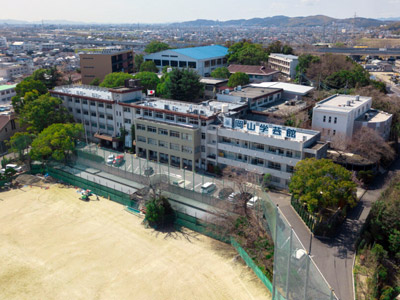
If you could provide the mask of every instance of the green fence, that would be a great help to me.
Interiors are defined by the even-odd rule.
[[[292,206],[304,222],[310,230],[313,234],[317,225],[317,221],[315,219],[305,208],[300,202],[293,197],[291,199],[291,204]]]
[[[261,270],[254,262],[244,249],[232,238],[231,239],[231,243],[233,247],[234,247],[245,262],[253,271],[256,275],[263,283],[269,290],[272,294],[273,288],[273,286],[269,279],[266,276]]]
[[[63,182],[80,188],[87,189],[91,190],[94,194],[104,197],[121,204],[127,206],[134,208],[137,208],[137,202],[131,200],[129,195],[111,188],[104,186],[98,184],[84,179],[71,174],[62,170],[50,167],[47,168],[47,173],[51,176]]]

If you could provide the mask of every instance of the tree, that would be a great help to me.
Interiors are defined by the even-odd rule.
[[[152,72],[157,73],[158,71],[158,69],[153,61],[146,61],[142,63],[140,67],[140,72]]]
[[[227,57],[228,63],[234,63],[246,65],[259,65],[268,60],[268,54],[263,47],[259,44],[255,44],[244,41],[240,42],[236,43],[229,47]]]
[[[314,158],[309,158],[296,163],[295,172],[292,177],[289,185],[289,189],[294,198],[305,204],[310,213],[321,213],[325,208],[337,209],[338,207],[343,208],[346,206],[353,207],[356,205],[356,185],[352,180],[352,173],[341,166],[334,163],[330,160],[326,159],[322,159],[318,160]]]
[[[195,71],[187,69],[173,69],[171,72],[165,75],[166,76],[163,82],[164,86],[163,96],[169,99],[188,101],[192,100],[197,99],[202,95],[204,87],[200,82],[200,77]]]
[[[154,53],[169,49],[170,49],[169,45],[165,43],[157,41],[153,40],[155,41],[151,41],[145,48],[144,51],[147,53]]]
[[[100,84],[101,83],[99,78],[95,78],[88,84],[94,86],[99,86]]]
[[[229,79],[228,84],[229,87],[235,87],[241,85],[245,85],[249,83],[249,76],[245,73],[239,72],[235,72],[237,73],[232,74]]]
[[[29,148],[35,136],[31,134],[26,132],[16,132],[10,139],[7,143],[10,147],[11,151],[19,154],[19,159],[21,160],[23,159],[24,151]]]
[[[53,124],[43,130],[38,136],[32,143],[30,155],[33,160],[38,160],[43,161],[51,158],[57,161],[66,161],[68,157],[72,152],[75,148],[75,144],[76,140],[80,137],[83,131],[83,124],[74,123],[74,124],[69,123],[67,124]]]
[[[229,68],[224,67],[220,67],[211,72],[211,77],[221,79],[228,79],[230,77],[230,73],[228,69]]]
[[[293,54],[293,48],[288,45],[283,45],[279,40],[277,41],[272,42],[274,43],[269,44],[267,48],[266,49],[266,53],[267,51],[268,55],[272,53],[280,53],[288,55],[289,54]]]
[[[140,72],[136,74],[135,74],[134,78],[137,79],[139,79],[144,89],[144,92],[146,92],[146,90],[156,90],[157,86],[160,82],[160,80],[157,74],[152,72]]]
[[[61,75],[58,71],[56,67],[51,67],[53,68],[45,69],[39,69],[34,71],[30,78],[41,82],[48,88],[46,89],[51,89],[55,87],[60,79]]]
[[[393,160],[395,156],[395,153],[392,147],[387,144],[383,138],[374,130],[370,128],[366,127],[362,127],[361,129],[357,130],[354,134],[347,147],[347,150],[351,152],[359,155],[373,162],[381,162],[385,165],[389,165]]]
[[[157,196],[159,197],[154,197],[147,201],[146,206],[146,210],[145,217],[151,226],[157,226],[161,225],[164,226],[169,225],[173,225],[174,217],[174,212],[168,200],[165,196]]]
[[[133,143],[135,139],[135,124],[132,124],[131,127],[131,146],[134,151],[135,147],[134,148]]]
[[[100,87],[113,88],[124,86],[125,80],[128,79],[133,79],[133,76],[127,73],[121,72],[115,72],[107,75],[105,77],[101,84],[99,85]]]
[[[40,81],[31,79],[32,80],[24,80],[18,84],[15,89],[16,91],[16,96],[12,97],[11,101],[15,112],[19,113],[26,103],[38,98],[39,96],[47,93],[47,89],[45,85]]]
[[[28,125],[28,131],[32,132],[37,134],[50,125],[54,123],[64,123],[72,121],[72,117],[67,110],[62,104],[62,100],[58,98],[52,97],[48,94],[42,95],[37,99],[30,102],[26,104],[20,113],[20,121],[22,125]]]
[[[135,72],[138,72],[140,69],[141,65],[144,61],[144,59],[142,54],[137,54],[134,56]]]

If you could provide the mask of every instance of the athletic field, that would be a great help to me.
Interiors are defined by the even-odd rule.
[[[236,253],[232,247],[188,230],[181,233],[158,233],[141,225],[142,219],[126,212],[121,205],[104,199],[87,202],[81,201],[75,189],[53,184],[48,190],[37,187],[29,187],[0,193],[0,299],[47,299],[139,299],[213,299],[217,300],[230,299],[270,299],[268,291],[253,273],[242,262],[235,259]]]

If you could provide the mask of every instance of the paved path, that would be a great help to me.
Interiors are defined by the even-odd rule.
[[[391,167],[387,176],[379,176],[373,186],[363,194],[356,208],[349,212],[348,217],[339,229],[336,237],[327,239],[314,237],[311,243],[311,254],[315,262],[329,284],[334,290],[338,298],[342,300],[350,300],[354,299],[353,281],[353,274],[352,269],[355,252],[354,244],[359,236],[360,231],[371,209],[372,205],[379,197],[386,186],[385,180],[391,177],[391,172],[400,170],[400,158]],[[271,192],[269,194],[273,202],[279,205],[282,212],[286,217],[306,249],[309,249],[311,233],[290,204],[290,196],[284,194]]]

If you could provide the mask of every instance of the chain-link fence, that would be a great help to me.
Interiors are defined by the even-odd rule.
[[[259,196],[261,200],[257,208],[261,209],[266,228],[270,232],[274,242],[274,265],[273,288],[273,299],[300,300],[329,300],[338,299],[320,271],[291,226],[280,210],[270,199],[266,193],[260,191]]]

